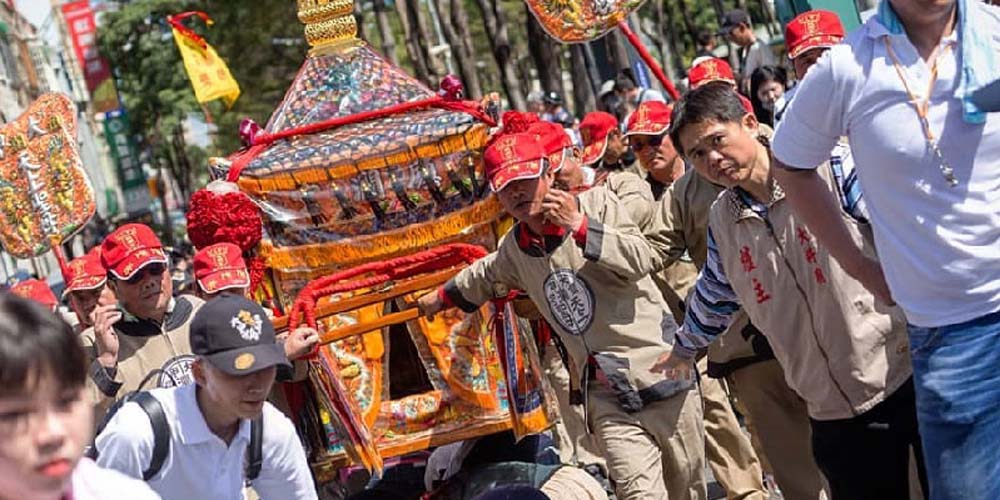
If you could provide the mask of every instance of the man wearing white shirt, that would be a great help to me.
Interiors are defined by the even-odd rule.
[[[292,423],[266,400],[274,381],[277,365],[290,365],[281,347],[276,341],[273,327],[262,307],[241,296],[225,294],[206,303],[193,318],[190,329],[191,350],[197,357],[192,366],[195,383],[168,389],[156,389],[149,393],[158,401],[169,424],[169,452],[159,471],[147,483],[164,498],[188,500],[242,500],[247,482],[263,500],[314,500],[317,496],[305,455]],[[153,459],[155,434],[150,416],[134,401],[122,406],[96,440],[99,464],[141,479]],[[253,453],[251,433],[256,424],[262,428],[260,472],[253,474],[247,466]]]
[[[994,446],[1000,427],[1000,388],[995,379],[1000,360],[1000,115],[979,109],[970,96],[1000,75],[1000,9],[975,0],[883,0],[877,15],[819,60],[802,83],[777,129],[772,151],[784,168],[775,172],[797,212],[847,271],[885,301],[897,301],[908,316],[919,425],[925,452],[932,499],[1000,499],[1000,458]],[[881,265],[864,257],[846,236],[843,222],[837,217],[833,197],[814,171],[842,135],[848,137],[868,206]]]

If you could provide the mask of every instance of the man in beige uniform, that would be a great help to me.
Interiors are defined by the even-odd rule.
[[[135,390],[178,386],[191,382],[190,364],[194,360],[188,338],[188,326],[194,313],[202,304],[201,300],[190,296],[172,297],[172,281],[167,269],[167,257],[158,238],[149,227],[141,224],[126,224],[107,236],[101,247],[101,260],[108,273],[107,285],[116,293],[118,304],[98,306],[94,311],[94,325],[81,334],[92,358],[89,383],[94,403],[101,414],[117,399]]]
[[[725,389],[717,378],[701,377],[700,383],[705,415],[706,457],[715,477],[727,493],[727,499],[767,499],[761,465],[748,438],[741,429]],[[648,172],[647,180],[656,200],[660,201],[666,190],[686,172],[684,162],[673,147],[667,135],[672,107],[660,101],[648,101],[640,104],[628,119],[625,135],[643,168]],[[661,272],[655,273],[653,277],[671,308],[677,322],[683,321],[685,299],[696,281],[698,269],[686,253]],[[710,357],[702,357],[698,363],[699,372],[705,374]],[[642,228],[645,233],[651,232],[651,228]]]
[[[554,338],[543,346],[541,360],[548,379],[556,393],[561,418],[554,428],[553,438],[560,452],[560,458],[563,463],[579,466],[594,474],[599,473],[607,479],[607,467],[605,459],[601,456],[595,436],[588,431],[582,401],[571,401],[571,395],[578,385],[572,382],[566,365],[569,360],[564,360],[556,343],[558,339]],[[548,155],[549,164],[554,174],[554,187],[574,193],[582,192],[590,188],[581,159],[581,149],[573,145],[571,139],[562,127],[553,123],[541,121],[531,125],[527,131],[538,136],[544,153]],[[531,319],[541,319],[540,315],[532,303]],[[519,310],[518,315],[526,316]]]
[[[597,435],[618,494],[623,500],[704,498],[702,413],[692,380],[672,381],[651,370],[657,359],[671,351],[666,340],[675,324],[659,291],[648,276],[652,269],[651,249],[616,197],[605,189],[595,188],[576,196],[551,188],[553,177],[547,159],[534,134],[512,134],[496,140],[484,153],[487,176],[502,205],[519,221],[496,252],[464,269],[436,292],[420,297],[419,306],[429,316],[452,304],[470,312],[492,298],[495,282],[526,291],[568,349],[572,379],[582,381],[590,426]]]
[[[776,361],[766,338],[746,319],[746,314],[741,311],[734,315],[732,324],[720,338],[708,348],[707,367],[699,366],[700,371],[706,368],[710,377],[724,377],[746,414],[751,432],[756,438],[759,449],[770,463],[776,480],[786,499],[815,499],[824,497],[823,479],[812,456],[808,415],[805,403],[787,384],[781,365]],[[687,253],[699,269],[704,267],[707,256],[707,235],[709,210],[724,187],[708,181],[692,168],[667,189],[656,211],[654,230],[646,234],[658,258],[664,259],[660,265],[668,265]],[[711,83],[707,85],[727,85],[723,83]]]
[[[900,309],[882,304],[856,280],[846,274],[797,217],[771,174],[771,152],[758,139],[758,125],[753,113],[745,113],[733,89],[720,85],[707,85],[688,93],[675,110],[670,134],[673,141],[702,176],[728,187],[710,209],[707,261],[698,280],[682,328],[678,330],[674,349],[656,367],[674,376],[685,373],[694,354],[724,332],[741,305],[753,322],[767,335],[791,387],[807,402],[815,458],[828,482],[834,499],[909,497],[909,447],[920,448],[905,319]],[[832,163],[818,170],[834,192],[841,192],[842,215],[851,238],[870,255],[874,253],[869,228],[856,212],[858,193],[834,188],[836,167]]]
[[[637,225],[641,228],[649,224],[652,216],[653,197],[648,184],[644,179],[646,174],[637,161],[626,159],[631,155],[616,118],[608,113],[597,111],[586,114],[579,127],[584,146],[582,161],[585,166],[592,166],[597,172],[592,186],[604,185],[621,200]]]
[[[114,294],[106,287],[107,273],[101,262],[100,247],[96,246],[84,255],[72,260],[67,264],[65,272],[66,278],[66,287],[63,292],[63,297],[75,315],[78,322],[74,327],[78,333],[92,326],[93,313],[98,305],[115,303]]]

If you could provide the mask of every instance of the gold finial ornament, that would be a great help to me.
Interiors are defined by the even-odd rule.
[[[353,15],[354,7],[354,0],[298,0],[298,18],[305,26],[305,38],[311,47],[348,40],[356,39],[357,28],[355,19]]]

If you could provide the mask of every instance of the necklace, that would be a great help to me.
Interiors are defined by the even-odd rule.
[[[950,187],[958,186],[958,181],[954,174],[954,170],[943,154],[931,129],[927,113],[932,92],[938,76],[938,63],[942,52],[950,49],[950,45],[945,45],[942,51],[935,50],[927,92],[923,100],[919,100],[912,90],[903,68],[893,49],[888,37],[883,37],[884,43],[898,75],[922,125],[923,132],[929,148],[935,156],[942,175]]]

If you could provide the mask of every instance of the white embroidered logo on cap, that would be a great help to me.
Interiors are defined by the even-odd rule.
[[[262,327],[262,322],[260,316],[249,312],[245,310],[241,310],[238,314],[231,319],[231,326],[236,329],[242,338],[247,341],[254,342],[258,341],[261,335]]]

